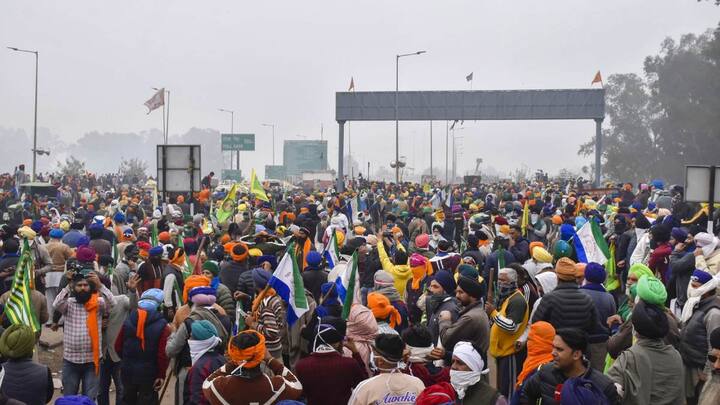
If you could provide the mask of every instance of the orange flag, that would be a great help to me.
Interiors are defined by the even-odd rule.
[[[603,83],[602,80],[601,73],[599,70],[594,77],[594,78],[591,83],[591,85],[599,82],[601,85],[602,87]]]

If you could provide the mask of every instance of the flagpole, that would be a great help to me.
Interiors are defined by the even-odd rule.
[[[169,134],[169,124],[170,104],[170,91],[166,90],[165,90],[167,94],[167,116],[165,122],[165,143],[167,146]]]

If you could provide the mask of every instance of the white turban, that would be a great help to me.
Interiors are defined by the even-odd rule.
[[[484,374],[490,371],[485,369],[485,365],[481,356],[469,341],[459,341],[452,350],[452,355],[464,362],[473,372],[480,372]]]
[[[701,248],[704,256],[709,256],[717,247],[719,242],[718,238],[711,234],[705,232],[701,232],[694,236],[696,245]]]

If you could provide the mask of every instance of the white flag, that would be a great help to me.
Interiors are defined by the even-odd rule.
[[[160,107],[164,105],[164,96],[165,92],[164,88],[161,88],[147,101],[143,104],[149,109],[147,114]]]

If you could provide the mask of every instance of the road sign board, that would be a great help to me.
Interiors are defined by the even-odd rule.
[[[255,151],[255,134],[221,134],[221,151]]]
[[[221,176],[222,180],[231,180],[233,181],[240,182],[242,177],[241,172],[240,170],[230,169],[223,169],[221,173]]]

